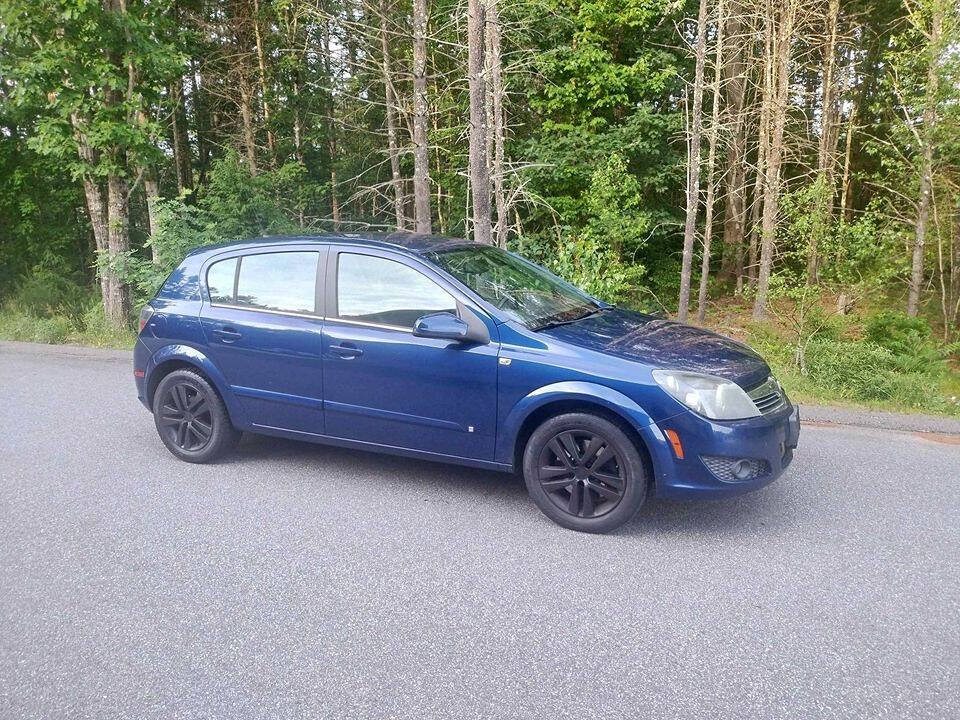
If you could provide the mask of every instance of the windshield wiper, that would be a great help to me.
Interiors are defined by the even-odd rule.
[[[573,318],[553,320],[545,322],[533,328],[534,331],[540,331],[573,323],[600,313],[604,308],[599,307],[586,313]]]

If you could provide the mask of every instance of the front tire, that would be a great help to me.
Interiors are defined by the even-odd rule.
[[[545,515],[563,527],[583,532],[602,533],[611,531],[633,518],[646,499],[648,479],[642,459],[632,439],[617,425],[604,418],[586,413],[568,413],[548,419],[533,432],[528,441],[523,456],[524,479],[530,496]]]
[[[209,381],[198,373],[190,370],[175,370],[161,380],[154,394],[153,409],[156,427],[161,440],[171,453],[182,460],[195,463],[207,463],[215,460],[234,447],[241,434],[232,425],[223,402]]]

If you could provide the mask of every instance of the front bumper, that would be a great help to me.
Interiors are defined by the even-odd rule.
[[[678,498],[718,498],[738,495],[762,488],[777,479],[789,466],[798,443],[800,427],[798,406],[790,405],[774,415],[729,422],[710,421],[691,412],[686,412],[658,423],[661,431],[674,430],[683,446],[684,458],[680,459],[671,451],[669,458],[660,458],[654,491],[658,497]],[[709,469],[703,457],[717,458],[748,459],[765,464],[765,471],[746,481],[723,479]]]

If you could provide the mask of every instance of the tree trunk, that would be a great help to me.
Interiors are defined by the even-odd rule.
[[[324,53],[324,70],[330,89],[327,95],[327,117],[326,121],[327,139],[327,145],[330,167],[331,209],[331,213],[334,230],[339,231],[341,226],[341,212],[338,191],[337,162],[338,158],[338,130],[336,122],[336,99],[332,88],[334,87],[333,68],[331,61],[331,18],[328,17],[324,22],[323,29]]]
[[[842,179],[840,209],[840,218],[844,221],[849,221],[848,212],[851,180],[850,182],[850,173],[852,154],[852,140],[855,128],[855,120],[857,112],[857,99],[855,98],[852,102],[849,112],[845,142],[845,149]]]
[[[258,64],[261,93],[261,104],[266,131],[268,152],[271,161],[275,161],[275,140],[273,131],[271,127],[271,109],[270,111],[265,55],[260,26],[260,9],[259,0],[253,0],[253,11],[252,22],[254,33]]]
[[[492,244],[490,209],[490,184],[487,151],[484,68],[485,30],[485,0],[468,0],[468,75],[470,102],[469,111],[469,165],[473,218],[473,241],[485,244]]]
[[[199,69],[194,68],[191,72],[191,92],[194,109],[194,128],[197,140],[197,181],[199,185],[205,184],[210,155],[207,137],[210,125],[205,98],[206,90],[201,75],[198,81]],[[191,68],[193,68],[193,61],[191,60]]]
[[[713,103],[711,123],[708,140],[707,189],[702,263],[698,296],[697,323],[704,323],[710,265],[715,187],[715,172],[716,150],[720,120],[721,88],[725,18],[725,0],[719,0],[717,12],[717,32],[713,89]]]
[[[171,134],[178,189],[179,193],[193,188],[192,161],[187,128],[187,119],[185,109],[182,77],[178,75],[170,84],[169,90],[173,106],[171,117]]]
[[[504,189],[504,155],[505,133],[504,99],[505,95],[502,70],[501,28],[499,16],[498,0],[487,0],[487,55],[490,72],[489,89],[492,96],[492,123],[489,129],[493,136],[493,155],[491,165],[494,200],[496,211],[496,221],[494,239],[500,247],[506,247],[508,214]]]
[[[240,108],[243,128],[244,146],[248,165],[251,175],[256,176],[258,172],[256,156],[256,139],[251,102],[251,91],[246,79],[242,78],[239,84],[240,102]]]
[[[429,109],[427,94],[426,62],[427,0],[413,0],[413,103],[414,185],[414,211],[416,232],[430,234],[432,230],[430,187],[428,131]]]
[[[389,40],[387,30],[387,14],[388,10],[386,0],[379,0],[379,22],[382,56],[381,66],[385,95],[385,113],[388,142],[388,149],[391,172],[391,181],[393,188],[395,200],[395,223],[397,230],[404,230],[406,226],[404,214],[405,201],[403,189],[403,180],[401,175],[395,114],[396,110],[396,99],[394,91]]]
[[[155,203],[160,198],[159,184],[156,172],[153,168],[144,170],[144,189],[148,214],[149,231],[151,236],[151,258],[154,263],[158,262],[157,248],[153,244],[153,237],[157,231],[157,224]]]
[[[830,0],[826,22],[826,31],[822,64],[822,75],[821,130],[818,149],[818,178],[823,186],[823,195],[821,201],[825,204],[821,215],[824,226],[828,227],[833,216],[836,143],[837,136],[835,132],[836,116],[835,99],[836,71],[836,51],[838,32],[839,0]],[[819,231],[814,231],[809,239],[806,278],[808,284],[816,284],[818,280],[819,251],[818,247]]]
[[[116,174],[112,174],[108,176],[107,213],[107,233],[109,258],[111,262],[129,250],[129,208],[126,179]],[[118,328],[126,327],[130,319],[132,303],[129,287],[118,279],[111,268],[108,272],[111,278],[104,305],[107,318],[112,326]]]
[[[923,126],[921,131],[922,149],[920,176],[920,184],[909,288],[907,314],[912,317],[917,316],[924,274],[924,251],[929,220],[932,190],[933,133],[937,120],[937,96],[939,89],[938,61],[942,30],[943,17],[945,13],[945,1],[935,2],[932,10],[931,27],[929,38],[929,52],[923,119]]]
[[[685,322],[688,316],[694,243],[700,198],[700,150],[702,130],[702,103],[706,49],[707,0],[700,0],[697,27],[697,39],[695,49],[695,69],[693,107],[691,113],[691,132],[689,144],[688,173],[688,181],[686,193],[686,218],[685,222],[680,291],[677,317],[680,322]]]
[[[761,320],[765,313],[776,231],[776,224],[779,206],[780,176],[789,91],[789,67],[794,18],[796,10],[795,0],[785,0],[779,7],[778,27],[774,36],[774,49],[771,68],[773,93],[770,117],[771,132],[764,184],[764,194],[761,253],[753,315],[755,320]]]
[[[733,55],[723,70],[728,89],[725,95],[731,126],[729,142],[726,155],[727,168],[726,191],[724,195],[724,229],[722,261],[720,275],[724,280],[736,277],[739,285],[742,266],[744,235],[746,179],[745,157],[747,124],[744,110],[747,84],[746,80],[747,64],[744,39],[740,36],[744,31],[742,16],[744,9],[740,2],[734,2],[731,8],[731,15],[727,21],[727,30],[724,34],[729,37]]]
[[[764,47],[761,66],[763,74],[763,81],[759,95],[760,113],[757,135],[757,162],[750,208],[751,220],[748,254],[747,279],[749,288],[754,289],[756,285],[758,262],[758,249],[761,233],[761,211],[770,141],[770,113],[772,102],[773,84],[772,73],[773,37],[772,20],[770,16],[771,9],[768,2],[767,13],[764,17]]]
[[[98,256],[102,256],[109,252],[108,224],[107,220],[106,201],[101,187],[97,179],[93,176],[85,173],[83,177],[84,194]],[[101,268],[98,272],[102,296],[104,304],[111,293],[112,275]],[[95,154],[82,140],[77,147],[82,162],[93,165],[95,161]],[[76,129],[76,120],[73,125]]]

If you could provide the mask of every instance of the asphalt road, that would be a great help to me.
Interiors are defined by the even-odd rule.
[[[634,522],[612,536],[589,536],[563,530],[539,514],[515,477],[248,436],[233,459],[212,467],[179,463],[159,443],[149,414],[136,402],[130,365],[103,355],[49,355],[0,347],[0,718],[745,718],[960,718],[960,445],[910,434],[858,428],[805,427],[792,471],[762,492],[732,501],[692,505],[650,501]]]

